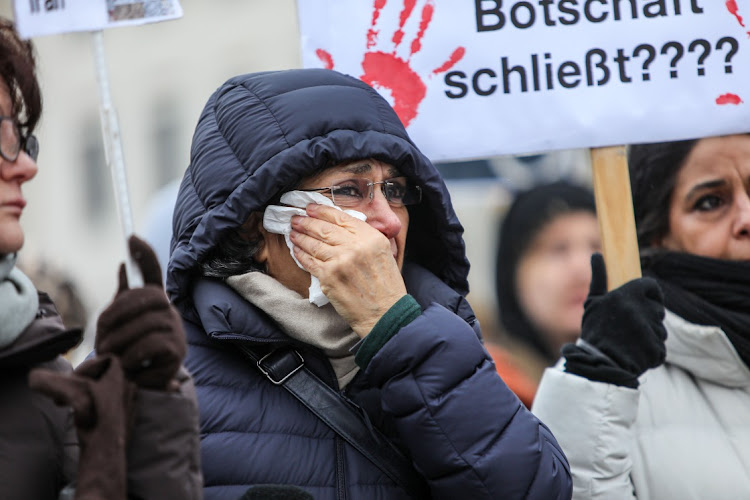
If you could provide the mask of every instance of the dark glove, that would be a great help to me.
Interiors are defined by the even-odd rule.
[[[174,378],[186,354],[185,336],[180,315],[170,303],[164,291],[161,270],[155,253],[147,243],[132,235],[128,241],[131,254],[141,270],[144,282],[143,288],[129,289],[124,264],[119,267],[119,288],[112,303],[103,311],[98,320],[95,347],[96,352],[100,354],[112,353],[120,357],[126,376],[140,387],[161,390],[176,390]]]
[[[663,295],[657,281],[648,277],[635,279],[607,293],[607,281],[605,264],[601,254],[596,253],[591,257],[592,277],[589,294],[584,305],[581,336],[583,343],[565,345],[561,351],[566,360],[566,371],[593,380],[634,388],[638,387],[638,377],[647,370],[661,365],[666,357],[665,341],[667,333],[662,323],[665,315]]]
[[[133,420],[134,385],[126,380],[119,361],[114,355],[96,357],[81,363],[74,372],[62,373],[40,368],[32,370],[29,375],[29,387],[54,399],[57,405],[72,407],[79,440],[80,452],[75,498],[93,500],[107,499],[125,500],[127,495],[126,464],[126,449],[128,436]]]

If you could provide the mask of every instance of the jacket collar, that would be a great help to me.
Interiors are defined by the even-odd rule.
[[[201,278],[196,283],[193,293],[193,301],[195,309],[204,330],[209,337],[218,340],[242,340],[265,343],[270,342],[283,342],[291,340],[282,333],[269,316],[247,301],[221,280],[206,278]]]
[[[667,362],[684,369],[696,377],[714,383],[730,387],[737,387],[750,386],[750,370],[742,360],[723,331],[717,326],[707,326],[691,323],[667,310],[665,320],[665,324],[668,334],[666,341],[667,353]]]
[[[247,301],[221,280],[208,278],[202,278],[197,281],[193,291],[192,299],[198,319],[207,335],[215,340],[242,340],[263,343],[276,343],[291,342],[290,338],[283,333],[269,316]],[[421,266],[406,261],[403,273],[408,292],[417,300],[423,310],[435,301],[457,314],[468,323],[476,321],[473,312],[463,296]]]
[[[52,360],[80,343],[83,333],[80,328],[66,329],[59,314],[47,293],[38,292],[39,307],[35,318],[13,343],[0,350],[0,368],[5,369],[27,368],[40,363]]]

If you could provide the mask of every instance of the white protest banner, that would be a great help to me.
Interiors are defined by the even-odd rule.
[[[750,119],[750,0],[357,0],[298,0],[303,62],[304,67],[327,67],[358,77],[374,86],[392,103],[413,139],[433,160],[441,160],[680,139],[749,131]]]
[[[95,31],[120,26],[136,25],[173,19],[181,17],[183,13],[178,0],[14,0],[14,12],[17,28],[22,37],[27,38],[77,31]]]

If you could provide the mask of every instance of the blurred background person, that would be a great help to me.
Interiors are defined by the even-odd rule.
[[[23,255],[18,258],[17,266],[28,276],[38,289],[47,292],[55,304],[64,324],[70,328],[76,328],[85,329],[88,323],[89,314],[88,309],[75,278],[53,263],[41,258],[30,257]]]
[[[588,188],[565,181],[560,181],[534,187],[519,194],[511,204],[500,226],[496,259],[495,280],[502,330],[497,342],[487,342],[487,348],[495,361],[500,375],[525,404],[530,407],[543,370],[557,361],[563,344],[575,341],[579,335],[584,302],[587,295],[591,277],[590,258],[601,246],[593,194]]]
[[[532,409],[550,426],[569,458],[574,475],[574,498],[686,500],[750,498],[750,432],[747,421],[750,408],[750,184],[750,134],[631,146],[628,154],[635,217],[644,275],[607,293],[603,261],[598,254],[592,260],[593,274],[591,290],[586,304],[579,343],[563,346],[565,364],[546,370]]]
[[[16,265],[22,272],[28,276],[37,289],[42,290],[49,295],[66,327],[80,329],[84,332],[83,340],[75,347],[63,355],[75,366],[80,363],[93,348],[95,328],[88,328],[90,314],[76,280],[70,275],[47,259],[20,254]]]

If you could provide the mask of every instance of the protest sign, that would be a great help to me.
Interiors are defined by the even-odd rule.
[[[174,19],[182,16],[182,10],[178,0],[14,0],[14,12],[17,28],[22,37],[27,38],[77,31],[95,31],[120,26],[136,25]]]
[[[91,31],[97,82],[99,90],[102,133],[107,163],[110,169],[117,209],[125,242],[125,265],[129,286],[133,288],[143,286],[142,275],[130,253],[127,241],[133,233],[132,212],[130,204],[118,117],[111,96],[102,33],[103,29],[119,26],[143,24],[174,19],[182,16],[182,10],[178,0],[14,0],[15,22],[20,35],[24,38],[57,34],[76,31]]]
[[[561,149],[671,140],[747,131],[750,127],[750,4],[747,0],[479,0],[470,1],[394,0],[353,1],[345,0],[300,0],[298,4],[303,66],[333,68],[369,82],[392,103],[413,139],[434,160],[450,160]]]

